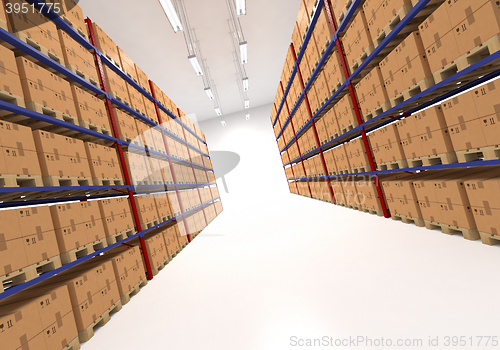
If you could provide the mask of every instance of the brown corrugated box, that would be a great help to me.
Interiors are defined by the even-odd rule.
[[[149,258],[150,263],[153,268],[155,268],[168,258],[168,254],[166,249],[165,242],[163,238],[163,234],[159,233],[152,236],[146,239],[145,238],[145,242]]]
[[[362,114],[365,115],[378,108],[389,100],[380,69],[377,65],[358,83],[356,84],[355,89],[357,94],[358,100]]]
[[[348,157],[346,153],[345,144],[342,144],[332,149],[332,151],[334,158],[335,163],[338,170],[346,170],[351,168],[351,166],[349,162]]]
[[[369,134],[368,137],[373,151],[373,155],[377,164],[392,162],[405,159],[405,155],[396,125],[397,124],[391,124],[384,127]]]
[[[93,54],[77,42],[67,33],[61,29],[58,29],[58,34],[60,43],[62,47],[63,55],[66,66],[70,65],[86,75],[85,79],[89,78],[97,83],[100,81],[98,76],[94,58]]]
[[[100,51],[110,58],[115,61],[116,64],[120,65],[120,60],[116,45],[112,39],[94,22],[92,24],[97,43],[97,46]]]
[[[465,54],[484,43],[489,39],[496,35],[500,32],[500,5],[495,1],[490,0],[476,10],[470,6],[464,10],[460,9],[455,6],[451,6],[446,3],[448,15],[453,23],[461,17],[462,21],[455,26],[453,31],[458,47],[460,56]]]
[[[8,122],[0,121],[0,141],[1,157],[3,161],[3,166],[0,173],[4,174],[27,175],[41,175],[41,171],[37,155],[32,133],[30,128]]]
[[[75,85],[71,85],[73,99],[76,105],[76,109],[78,118],[80,120],[86,121],[92,124],[103,128],[110,131],[111,129],[109,118],[106,109],[104,102],[93,95],[81,89]]]
[[[17,66],[15,57],[13,52],[4,46],[0,46],[0,75],[2,82],[0,89],[16,96],[23,97],[23,90],[21,84],[18,67]]]
[[[31,208],[16,209],[19,225],[24,241],[24,249],[26,253],[28,265],[32,265],[47,260],[56,256],[60,253],[52,220],[50,212],[48,207],[35,207]]]
[[[109,199],[103,200],[98,202],[102,219],[103,217],[104,230],[107,236],[111,236],[118,233],[134,228],[134,224],[130,208],[129,202],[127,198],[118,198],[116,199]]]
[[[81,202],[80,204],[82,217],[85,228],[87,238],[88,242],[95,242],[100,240],[106,237],[100,210],[99,205],[97,201],[88,201],[86,202]]]
[[[357,126],[357,120],[352,101],[350,94],[347,94],[337,102],[334,107],[337,118],[339,129],[341,130],[345,128],[354,123]]]
[[[347,41],[344,41],[344,47],[346,54],[347,64],[352,67],[356,62],[359,57],[373,44],[366,20],[365,15],[362,9],[355,17],[348,29],[346,33]]]
[[[431,14],[419,27],[419,29],[424,47],[426,51],[427,57],[431,71],[434,72],[445,66],[460,56],[458,45],[455,38],[450,20],[447,11],[447,4],[443,3],[440,7]]]
[[[59,204],[50,207],[50,210],[60,252],[61,253],[67,252],[89,243],[82,217],[80,206],[78,203],[69,203],[65,204]]]

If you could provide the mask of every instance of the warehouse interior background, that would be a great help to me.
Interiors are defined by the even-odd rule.
[[[460,234],[443,234],[440,229],[431,230],[291,193],[270,118],[276,110],[274,99],[302,0],[246,0],[247,14],[239,18],[248,46],[248,62],[244,67],[251,88],[243,93],[231,41],[226,0],[182,0],[213,79],[210,85],[219,94],[215,102],[208,99],[203,78],[196,75],[190,63],[183,32],[175,33],[158,0],[82,0],[77,2],[86,16],[96,22],[194,123],[204,135],[210,154],[215,179],[224,211],[208,225],[136,295],[102,327],[96,327],[92,339],[81,343],[82,350],[137,349],[270,350],[333,347],[329,342],[306,346],[308,340],[338,339],[346,341],[349,348],[352,339],[363,339],[356,348],[373,349],[381,339],[401,340],[405,345],[397,348],[431,349],[455,347],[470,348],[493,348],[492,338],[498,340],[498,318],[500,302],[495,293],[499,285],[494,272],[500,263],[499,246],[487,246],[479,240],[469,241]],[[461,346],[461,340],[477,342],[477,337],[491,337],[489,345]],[[0,302],[0,325],[9,313],[3,311]],[[222,117],[213,112],[218,102]],[[246,109],[243,94],[251,103]]]

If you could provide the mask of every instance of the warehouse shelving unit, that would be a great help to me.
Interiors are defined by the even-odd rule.
[[[319,154],[324,164],[323,152],[355,139],[361,137],[369,161],[370,171],[335,175],[330,175],[324,166],[325,176],[308,177],[304,171],[305,177],[297,177],[293,174],[294,178],[288,181],[299,182],[307,181],[309,188],[309,180],[329,180],[338,177],[346,177],[368,175],[374,179],[385,218],[391,217],[378,180],[378,175],[384,174],[485,166],[500,165],[500,159],[494,160],[478,160],[470,162],[445,164],[385,170],[377,170],[370,145],[366,134],[424,109],[483,83],[500,75],[500,69],[495,68],[485,71],[484,75],[476,79],[472,72],[487,66],[500,58],[500,51],[494,53],[447,78],[371,119],[363,122],[353,82],[402,30],[409,23],[432,1],[420,0],[355,70],[351,74],[346,63],[342,40],[343,33],[362,4],[363,0],[353,0],[337,29],[331,9],[331,0],[319,0],[299,52],[296,56],[295,63],[281,102],[279,107],[273,105],[277,115],[272,123],[274,128],[279,121],[279,132],[276,137],[276,141],[283,137],[283,133],[288,123],[292,123],[292,117],[304,99],[309,107],[307,96],[308,91],[335,48],[338,52],[343,66],[345,82],[341,86],[313,116],[310,110],[311,119],[297,132],[292,128],[294,135],[279,152],[283,153],[310,128],[314,128],[316,139],[316,148],[306,154],[301,154],[299,149],[299,157],[284,164],[284,168],[300,162],[304,168],[304,160]],[[285,123],[281,124],[279,117],[287,104],[286,99],[296,73],[301,77],[299,64],[303,56],[323,6],[327,10],[328,19],[334,35],[306,85],[302,85],[302,92],[291,111],[288,111]],[[347,89],[355,110],[358,125],[323,145],[320,144],[315,126],[315,121],[331,108],[334,102],[347,93]],[[335,201],[333,194],[331,199]]]
[[[128,196],[136,228],[135,234],[97,251],[79,258],[75,261],[48,272],[44,273],[33,279],[7,289],[0,295],[0,301],[35,285],[55,275],[72,268],[115,248],[133,239],[138,238],[146,269],[148,279],[152,280],[153,276],[144,240],[146,234],[168,223],[183,220],[188,236],[188,241],[191,241],[187,224],[186,216],[200,211],[204,212],[205,222],[208,226],[205,210],[206,206],[218,202],[221,198],[214,198],[211,190],[211,200],[204,203],[201,197],[200,188],[215,185],[207,177],[204,182],[196,179],[195,168],[213,173],[212,169],[193,163],[190,150],[197,152],[208,159],[210,164],[210,156],[200,149],[207,143],[180,120],[180,111],[171,112],[154,98],[154,89],[153,97],[126,74],[118,68],[103,54],[97,48],[91,20],[87,18],[86,22],[89,27],[91,44],[61,18],[45,6],[43,13],[81,45],[94,54],[102,90],[17,38],[0,27],[0,39],[74,82],[96,95],[104,99],[109,115],[114,137],[107,135],[21,107],[0,100],[0,109],[41,121],[105,141],[117,149],[125,184],[121,185],[101,186],[22,187],[0,187],[0,194],[13,194],[0,203],[0,208],[7,208],[74,201],[81,201]],[[133,185],[125,162],[124,147],[137,150],[149,155],[168,160],[175,184],[149,185]],[[154,128],[161,130],[167,155],[120,139],[113,110],[113,105],[120,108]],[[135,196],[140,193],[172,193],[176,193],[181,209],[180,214],[145,230],[142,230]],[[103,64],[110,68],[129,84],[143,94],[146,98],[154,103],[160,126],[110,95],[104,73]],[[193,145],[173,134],[163,127],[159,110],[161,110],[182,127],[184,138],[188,132],[196,138],[197,145]],[[173,162],[191,167],[196,184],[178,184],[172,166]],[[201,205],[185,212],[179,193],[181,189],[197,189]],[[166,135],[186,146],[190,157],[189,161],[170,155],[166,140]],[[45,5],[39,0],[27,0],[39,10]]]

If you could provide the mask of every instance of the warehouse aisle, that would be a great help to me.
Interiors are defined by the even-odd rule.
[[[460,236],[448,236],[436,231],[432,231],[289,194],[277,195],[255,193],[245,200],[229,195],[223,196],[224,212],[212,224],[104,327],[98,330],[92,340],[83,346],[83,350],[122,349],[139,349],[270,350],[296,348],[290,345],[290,337],[317,338],[324,336],[339,338],[366,336],[376,339],[422,339],[426,345],[430,336],[444,344],[444,336],[465,336],[496,335],[500,302],[494,292],[500,285],[497,278],[493,278],[494,269],[500,262],[499,247],[489,247],[477,242],[466,241]],[[256,207],[252,201],[261,198],[261,205]],[[322,217],[320,222],[311,218]]]
[[[217,119],[199,125],[206,135],[212,151],[225,150],[237,153],[242,158],[237,167],[225,176],[230,193],[224,193],[222,182],[218,180],[224,212],[136,296],[83,346],[83,350],[122,349],[236,350],[277,350],[298,348],[290,342],[293,335],[302,339],[328,337],[339,339],[361,336],[384,340],[417,339],[427,345],[430,337],[439,337],[439,349],[445,345],[445,336],[496,336],[500,300],[494,295],[500,284],[495,276],[495,267],[500,264],[499,246],[484,246],[480,241],[468,242],[458,235],[452,236],[294,195],[289,195],[278,153],[268,151],[275,146],[269,121],[269,106],[251,110],[252,120],[247,122],[239,115],[225,117],[229,124],[223,129]]]

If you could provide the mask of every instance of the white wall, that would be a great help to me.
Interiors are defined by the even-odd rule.
[[[220,161],[219,151],[236,152],[240,157],[240,161],[236,168],[227,174],[225,178],[229,193],[225,193],[221,178],[216,179],[224,205],[225,199],[236,198],[240,200],[255,200],[265,198],[273,199],[278,195],[288,194],[289,190],[270,119],[272,104],[250,110],[251,119],[247,121],[243,112],[225,116],[226,126],[222,126],[219,117],[199,123],[200,128],[205,134],[208,146],[211,153],[216,177],[220,177],[225,171],[227,161]]]

